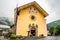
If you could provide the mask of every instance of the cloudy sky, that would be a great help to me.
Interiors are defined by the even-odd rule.
[[[28,3],[34,1],[36,1],[48,14],[50,15],[46,17],[47,21],[47,23],[49,23],[56,20],[60,20],[60,0],[0,0],[0,17],[5,17],[14,18],[14,8],[16,8],[16,4],[18,4],[18,7]]]

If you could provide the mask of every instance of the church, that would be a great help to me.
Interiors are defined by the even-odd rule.
[[[41,7],[38,3],[34,1],[34,2],[29,3],[25,5],[18,7],[18,11],[16,15],[16,11],[15,14],[14,18],[15,16],[15,22],[16,28],[15,32],[16,30],[16,35],[29,36],[39,36],[44,35],[42,36],[47,36],[47,28],[45,16],[46,18],[48,15],[45,10],[41,8]],[[16,9],[15,8],[15,10],[16,10]],[[19,12],[19,13],[18,14],[18,12]]]

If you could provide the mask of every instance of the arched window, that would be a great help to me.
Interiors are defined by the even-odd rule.
[[[33,14],[37,13],[37,10],[35,8],[31,7],[29,9],[29,13],[35,13]]]
[[[36,24],[37,29],[38,27],[38,25]]]
[[[31,26],[31,24],[29,24],[29,29]]]

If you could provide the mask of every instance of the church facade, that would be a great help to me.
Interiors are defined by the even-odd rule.
[[[38,2],[37,4],[34,0],[34,2],[29,3],[20,7],[18,7],[19,14],[15,15],[16,19],[15,17],[16,27],[16,35],[29,36],[38,36],[42,35],[47,36],[47,30],[46,21],[45,17],[48,16],[48,15],[45,10],[42,9],[38,4]]]

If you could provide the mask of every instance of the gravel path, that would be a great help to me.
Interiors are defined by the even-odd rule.
[[[38,37],[26,37],[21,40],[39,40],[43,38]]]

